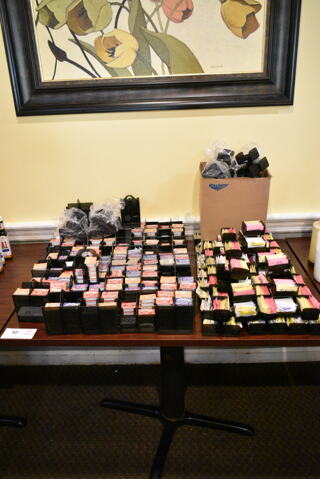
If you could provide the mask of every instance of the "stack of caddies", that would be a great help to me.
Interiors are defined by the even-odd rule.
[[[84,333],[89,334],[125,332],[126,333],[147,333],[156,332],[168,334],[190,334],[193,330],[193,324],[196,282],[191,273],[191,264],[187,249],[184,226],[182,222],[169,222],[162,223],[145,223],[138,227],[119,230],[115,237],[93,238],[88,245],[80,243],[71,238],[54,237],[48,246],[46,257],[33,265],[32,272],[32,279],[23,283],[14,293],[13,297],[19,320],[24,322],[45,321],[48,334]]]
[[[201,235],[195,235],[195,246],[197,258],[197,268],[198,284],[197,293],[201,301],[202,330],[204,335],[239,335],[243,327],[249,334],[282,333],[307,333],[320,334],[319,303],[305,284],[303,279],[295,270],[286,254],[282,251],[270,232],[266,232],[264,222],[258,221],[244,221],[238,236],[235,229],[231,227],[222,228],[216,241],[201,241]]]

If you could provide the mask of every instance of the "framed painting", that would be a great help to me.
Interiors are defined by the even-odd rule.
[[[301,0],[0,0],[2,27],[17,116],[32,115],[145,110],[276,105],[287,105],[293,102]]]

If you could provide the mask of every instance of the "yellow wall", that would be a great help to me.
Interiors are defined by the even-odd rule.
[[[143,217],[198,215],[198,163],[202,161],[205,148],[216,138],[236,149],[249,142],[259,143],[268,156],[273,177],[271,191],[269,213],[314,213],[320,211],[319,199],[320,145],[319,114],[320,110],[319,91],[320,66],[319,57],[319,32],[320,2],[316,0],[303,0],[294,106],[287,107],[251,108],[91,114],[16,118],[2,40],[0,40],[0,130],[1,178],[0,213],[7,222],[52,220],[59,217],[66,203],[76,199],[99,201],[113,197],[122,197],[128,193],[140,196]]]

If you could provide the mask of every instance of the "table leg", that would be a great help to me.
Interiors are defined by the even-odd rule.
[[[0,416],[0,426],[15,427],[20,428],[25,426],[27,422],[26,419],[20,417],[10,416]]]
[[[161,365],[161,375],[160,406],[150,406],[109,399],[105,399],[101,402],[101,406],[123,411],[156,418],[162,422],[163,430],[156,454],[154,458],[149,479],[160,479],[164,469],[167,455],[176,429],[181,426],[186,425],[205,427],[250,436],[254,434],[253,429],[246,425],[239,423],[190,413],[185,411],[184,403],[186,386],[186,381],[184,357],[184,347],[160,347]]]

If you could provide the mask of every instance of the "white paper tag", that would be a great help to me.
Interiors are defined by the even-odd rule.
[[[6,328],[6,329],[1,337],[1,339],[32,339],[36,333],[37,329],[33,329],[15,328]]]

